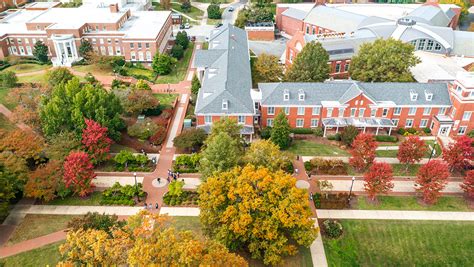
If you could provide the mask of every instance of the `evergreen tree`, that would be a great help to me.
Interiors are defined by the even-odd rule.
[[[191,91],[193,95],[197,95],[201,86],[201,84],[196,74],[194,74],[192,81],[191,87]]]
[[[289,147],[291,139],[290,138],[290,127],[287,119],[285,114],[281,111],[275,118],[274,120],[273,127],[271,131],[271,135],[270,140],[281,148],[281,149],[285,149]]]
[[[33,50],[33,54],[35,58],[43,63],[49,62],[48,61],[48,47],[41,41],[37,41],[34,46]]]

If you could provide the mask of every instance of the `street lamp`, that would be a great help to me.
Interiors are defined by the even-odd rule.
[[[135,188],[135,193],[137,198],[137,202],[138,202],[140,201],[138,193],[137,177],[137,173],[136,172],[132,173],[134,174]]]
[[[348,199],[348,203],[350,203],[351,198],[351,194],[352,192],[355,179],[354,175],[352,178],[352,181],[350,189],[350,193]]]

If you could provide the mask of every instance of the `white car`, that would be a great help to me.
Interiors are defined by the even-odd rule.
[[[234,10],[234,6],[233,8],[232,6],[228,8],[229,13],[230,12],[233,12]]]

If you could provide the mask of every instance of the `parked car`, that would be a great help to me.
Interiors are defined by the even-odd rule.
[[[234,10],[234,7],[230,6],[232,7],[229,7],[228,11],[231,12],[235,11]]]
[[[180,27],[180,29],[190,29],[191,27],[192,26],[188,23],[184,23],[186,24],[181,24]]]
[[[222,26],[224,24],[221,23],[219,23],[215,25],[215,28],[218,28]]]

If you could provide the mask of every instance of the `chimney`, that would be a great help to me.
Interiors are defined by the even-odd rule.
[[[119,12],[119,8],[117,3],[113,4],[112,4],[109,6],[111,14],[112,13],[117,13]]]

